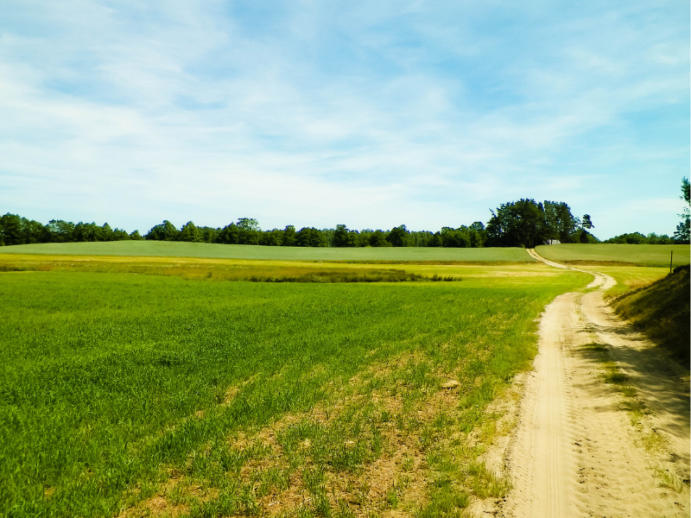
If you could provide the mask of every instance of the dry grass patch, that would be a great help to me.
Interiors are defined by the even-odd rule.
[[[236,460],[220,470],[225,487],[217,488],[219,471],[210,466],[224,455],[206,451],[187,461],[186,486],[175,484],[178,506],[173,506],[161,493],[139,504],[136,512],[143,510],[153,517],[173,512],[190,516],[205,516],[202,511],[214,508],[214,501],[225,495],[232,504],[227,508],[268,516],[436,516],[455,509],[458,513],[475,498],[494,498],[507,494],[508,483],[486,468],[482,456],[497,434],[509,431],[505,422],[498,432],[497,422],[503,414],[481,410],[476,394],[488,389],[475,381],[444,390],[440,383],[415,390],[405,389],[406,372],[414,369],[423,356],[414,352],[374,366],[348,384],[344,395],[317,405],[309,412],[287,415],[267,426],[234,434],[226,443],[226,455]],[[431,380],[448,379],[453,376],[427,372]],[[195,468],[196,460],[206,458],[204,469]]]

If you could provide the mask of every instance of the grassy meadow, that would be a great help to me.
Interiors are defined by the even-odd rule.
[[[233,245],[181,242],[151,241],[115,241],[109,242],[53,243],[0,247],[0,254],[32,254],[65,255],[148,257],[183,257],[258,260],[329,261],[375,261],[379,262],[412,261],[512,262],[531,262],[535,260],[522,248],[415,248],[411,247],[389,248],[326,248],[282,247],[251,245]]]
[[[492,404],[518,372],[527,368],[536,351],[535,318],[556,295],[586,286],[589,275],[554,269],[539,263],[494,265],[408,264],[393,267],[419,276],[460,277],[463,282],[293,283],[222,281],[222,269],[308,268],[309,263],[196,261],[170,258],[84,258],[82,263],[71,257],[59,267],[0,272],[0,369],[0,515],[5,516],[332,516],[377,516],[392,510],[412,516],[452,516],[477,498],[501,497],[509,486],[484,469],[483,454],[494,438],[511,428]],[[372,270],[373,265],[310,263],[314,269]],[[55,257],[15,256],[13,265],[61,262]],[[130,271],[152,264],[155,271]]]
[[[594,265],[624,265],[628,264],[653,267],[670,267],[670,252],[673,252],[673,267],[689,264],[691,247],[687,245],[644,245],[622,244],[561,244],[561,245],[536,246],[536,252],[546,259],[567,264]]]

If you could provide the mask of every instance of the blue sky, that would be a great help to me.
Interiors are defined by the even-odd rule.
[[[402,223],[415,230],[488,221],[489,209],[520,197],[566,201],[577,215],[590,213],[600,239],[630,231],[673,233],[681,212],[680,183],[689,170],[689,3],[677,1],[485,2],[229,1],[61,1],[3,0],[0,23],[0,209],[45,222],[52,218],[89,221],[143,231],[166,218],[179,226],[191,219],[199,225],[222,226],[241,217],[256,217],[263,228],[346,225],[350,228],[390,228]]]

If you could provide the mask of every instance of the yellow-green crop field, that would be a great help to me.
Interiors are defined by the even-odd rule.
[[[542,264],[376,264],[153,257],[122,257],[3,254],[0,264],[0,448],[0,516],[110,516],[382,516],[395,511],[403,516],[451,516],[478,499],[503,496],[509,484],[486,470],[482,456],[493,441],[510,429],[497,402],[516,374],[528,368],[536,350],[536,318],[557,294],[584,288],[592,278],[586,274],[550,268]]]

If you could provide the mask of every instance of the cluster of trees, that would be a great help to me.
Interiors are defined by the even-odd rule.
[[[167,220],[153,227],[143,236],[136,230],[130,233],[118,228],[112,229],[108,223],[101,225],[80,222],[76,223],[60,220],[51,220],[47,225],[10,213],[0,216],[0,246],[40,243],[134,240],[180,241],[231,244],[249,244],[273,246],[330,247],[484,247],[487,241],[487,234],[481,222],[475,222],[470,227],[462,226],[458,228],[445,227],[435,233],[428,231],[409,231],[404,224],[389,230],[352,230],[343,225],[337,225],[335,229],[321,229],[306,227],[297,230],[291,224],[282,229],[262,231],[256,219],[243,218],[222,228],[196,226],[191,220],[179,229]]]
[[[59,242],[110,241],[127,240],[131,239],[140,240],[144,239],[137,230],[130,233],[118,228],[113,229],[106,223],[101,226],[91,223],[80,222],[76,224],[61,220],[51,220],[47,225],[16,215],[8,213],[0,217],[0,246],[25,244]]]
[[[46,225],[10,213],[0,217],[0,245],[58,242],[109,241],[135,239],[233,244],[247,244],[271,246],[326,247],[442,247],[475,248],[487,246],[533,246],[543,239],[559,239],[563,242],[577,241],[574,226],[591,228],[589,217],[584,217],[585,224],[572,216],[566,204],[548,202],[537,204],[532,200],[521,201],[502,205],[494,214],[487,228],[480,222],[456,228],[444,227],[439,231],[409,231],[404,224],[389,230],[351,230],[341,223],[333,229],[302,228],[298,230],[290,224],[283,229],[261,230],[258,221],[252,218],[243,218],[222,228],[197,226],[191,221],[179,228],[167,220],[151,228],[143,237],[136,230],[130,234],[118,228],[113,229],[106,223],[101,226],[91,223],[74,223],[53,219]]]
[[[682,214],[678,214],[683,220],[677,225],[674,237],[677,242],[687,244],[691,243],[691,213],[690,209],[691,199],[691,186],[689,181],[685,176],[682,180],[682,188],[681,186],[682,194],[681,199],[685,201],[685,205]]]
[[[562,243],[572,243],[576,242],[587,243],[599,241],[588,230],[594,227],[591,218],[587,213],[582,219],[574,216],[566,203],[562,202],[545,201],[538,203],[531,199],[522,199],[518,201],[503,204],[495,211],[491,211],[492,215],[486,229],[488,246],[511,247],[522,246],[531,248],[550,240],[558,240]]]
[[[169,220],[155,226],[144,236],[146,240],[182,241],[233,244],[249,244],[271,246],[326,247],[479,247],[485,246],[487,238],[483,223],[477,222],[469,227],[462,226],[457,229],[446,227],[435,233],[427,231],[409,231],[404,224],[389,230],[376,230],[366,229],[361,231],[348,229],[346,225],[340,224],[334,229],[319,229],[312,227],[305,227],[298,230],[290,224],[283,229],[262,231],[256,219],[250,218],[240,218],[236,223],[232,223],[222,228],[200,227],[189,221],[178,230]]]
[[[328,230],[323,231],[313,228],[303,228],[297,232],[294,226],[288,225],[284,230],[276,229],[262,232],[256,219],[250,218],[240,218],[237,223],[232,223],[222,228],[204,227],[199,227],[190,221],[184,225],[178,230],[170,221],[166,220],[150,229],[143,237],[148,240],[199,242],[229,244],[244,244],[274,246],[288,246],[325,247],[330,245],[328,237]]]
[[[136,230],[130,233],[117,228],[113,229],[106,223],[101,226],[91,223],[74,223],[53,219],[46,225],[9,213],[0,217],[0,246],[36,243],[81,241],[109,241],[135,239],[277,246],[322,247],[454,247],[461,248],[535,246],[551,240],[558,240],[562,243],[592,243],[600,241],[588,231],[594,227],[590,216],[575,217],[566,203],[551,201],[537,202],[531,198],[517,201],[503,204],[494,211],[486,227],[480,222],[456,228],[444,227],[439,231],[409,231],[404,224],[389,230],[351,230],[341,223],[334,229],[321,229],[306,227],[297,230],[291,224],[282,229],[262,231],[257,220],[252,218],[243,218],[222,228],[199,227],[190,221],[178,229],[170,221],[166,220],[150,229],[143,238]],[[666,235],[631,233],[608,239],[606,243],[644,243],[651,244],[688,243],[690,230],[689,180],[682,178],[682,197],[687,203],[673,238]]]
[[[681,242],[665,234],[659,235],[651,233],[646,236],[638,232],[627,233],[613,237],[604,241],[604,243],[625,244],[673,244]]]

